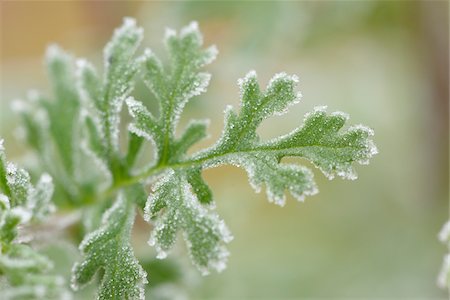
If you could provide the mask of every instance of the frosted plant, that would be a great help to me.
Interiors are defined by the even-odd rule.
[[[43,220],[55,207],[50,203],[53,192],[52,178],[47,174],[43,174],[35,185],[32,185],[29,173],[10,162],[6,161],[3,145],[3,140],[0,140],[0,274],[8,280],[9,288],[1,292],[1,299],[67,299],[70,294],[65,290],[63,277],[47,273],[54,267],[50,259],[31,247],[18,241],[18,233],[19,227],[27,226]]]
[[[356,179],[354,163],[366,164],[377,151],[371,139],[374,131],[361,125],[343,128],[349,116],[341,112],[327,113],[325,107],[317,108],[305,116],[302,125],[285,135],[266,141],[258,137],[257,130],[263,119],[288,112],[289,106],[299,102],[301,95],[296,90],[298,77],[282,73],[275,75],[265,88],[261,88],[254,70],[239,80],[241,105],[239,110],[229,107],[225,110],[225,127],[219,140],[213,146],[190,155],[188,150],[207,135],[207,121],[193,120],[177,135],[179,119],[190,99],[206,91],[211,76],[202,69],[216,58],[217,50],[214,46],[205,48],[197,24],[192,23],[178,32],[168,29],[164,39],[168,60],[161,60],[149,49],[136,56],[144,32],[128,17],[105,48],[103,75],[99,74],[91,63],[83,59],[75,59],[56,46],[49,47],[46,59],[55,99],[51,100],[35,92],[30,93],[27,101],[15,104],[23,118],[27,141],[36,152],[42,168],[56,180],[54,202],[58,208],[82,211],[84,236],[79,247],[82,257],[72,269],[72,288],[77,291],[98,276],[98,299],[143,299],[148,277],[133,252],[131,233],[137,211],[142,212],[145,220],[153,226],[148,243],[156,248],[158,259],[166,258],[181,232],[193,263],[202,274],[224,270],[229,253],[225,246],[233,238],[224,222],[215,211],[212,192],[202,176],[202,170],[225,164],[236,165],[246,170],[252,187],[259,192],[264,185],[269,201],[284,206],[287,192],[299,201],[318,192],[311,169],[296,164],[282,162],[283,157],[300,157],[309,160],[329,179],[338,176],[347,179]],[[33,189],[25,172],[18,170],[15,178],[2,181],[2,210],[12,215],[16,205],[31,213],[32,218],[43,218],[49,211],[50,183],[48,174]],[[159,107],[158,114],[151,113],[143,102],[132,96],[134,82],[142,78]],[[128,127],[127,150],[121,152],[121,114],[124,103],[133,120]],[[137,158],[146,142],[153,144],[155,153],[141,153],[154,161],[148,165],[139,165]],[[11,287],[23,284],[11,279]],[[8,252],[3,250],[1,258],[8,257]],[[16,183],[27,182],[25,187]]]

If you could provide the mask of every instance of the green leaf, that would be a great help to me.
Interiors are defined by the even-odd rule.
[[[183,156],[187,154],[188,149],[196,143],[203,139],[207,136],[207,127],[210,121],[204,120],[192,120],[187,126],[185,130],[180,138],[174,142],[174,148],[173,152],[171,156],[173,162],[183,157]]]
[[[224,164],[231,164],[244,168],[254,189],[259,192],[264,185],[269,201],[284,205],[287,191],[298,200],[318,192],[311,169],[284,161],[285,157],[296,157],[308,160],[331,179],[336,175],[348,179],[357,178],[353,165],[366,163],[377,152],[372,140],[373,131],[361,125],[344,128],[348,116],[340,112],[327,114],[324,108],[319,108],[306,115],[303,124],[289,133],[266,141],[260,138],[257,131],[262,122],[271,116],[285,113],[289,107],[301,99],[296,89],[298,77],[282,73],[275,75],[265,89],[261,88],[254,70],[239,81],[241,105],[239,111],[227,107],[223,132],[217,143],[207,149],[191,154],[190,149],[207,135],[207,122],[194,120],[178,132],[178,125],[185,106],[192,98],[206,91],[211,76],[201,69],[215,59],[217,52],[215,47],[204,48],[202,36],[195,21],[178,32],[169,29],[164,36],[168,60],[161,60],[149,49],[141,56],[135,56],[144,32],[132,19],[126,18],[122,26],[116,30],[104,50],[104,72],[100,77],[92,64],[82,59],[77,61],[75,73],[72,57],[55,46],[49,48],[47,58],[50,80],[53,86],[55,102],[33,93],[25,107],[20,104],[15,105],[22,113],[29,144],[39,153],[43,167],[56,179],[56,193],[74,205],[82,205],[84,226],[89,232],[79,246],[84,258],[73,267],[72,282],[76,289],[99,277],[98,299],[143,299],[146,275],[135,256],[130,242],[136,209],[144,210],[145,220],[154,224],[149,243],[156,247],[160,259],[174,247],[179,233],[183,235],[192,260],[202,273],[224,269],[228,253],[224,245],[232,239],[227,227],[214,211],[212,191],[202,176],[202,170]],[[44,298],[57,297],[59,288],[54,287],[55,278],[44,275],[49,269],[46,259],[27,245],[17,244],[17,229],[18,225],[41,220],[53,210],[50,201],[53,190],[52,178],[44,173],[36,185],[32,184],[28,172],[6,162],[0,143],[0,217],[0,273],[6,274],[10,287],[10,297],[37,298],[32,292],[37,283],[45,285],[48,291]],[[143,71],[143,79],[159,106],[158,112],[152,114],[144,104],[131,95],[138,71]],[[119,141],[122,104],[125,100],[133,121],[128,126],[127,150],[122,154]],[[147,167],[135,166],[146,139],[155,145],[155,160]],[[84,149],[106,173],[106,178],[101,176],[79,149]],[[153,190],[148,197],[144,186],[153,183]]]
[[[211,269],[221,271],[225,268],[228,252],[223,244],[230,242],[232,237],[223,221],[209,208],[200,204],[198,200],[192,192],[191,187],[184,174],[171,172],[163,177],[155,186],[155,193],[150,195],[145,208],[145,217],[147,221],[156,220],[155,227],[149,240],[149,244],[156,247],[158,254],[158,258],[165,258],[168,252],[174,245],[178,231],[182,231],[192,259],[197,268],[204,274],[208,274]]]
[[[126,164],[130,167],[128,168],[132,168],[138,156],[144,141],[144,139],[130,131],[129,130],[128,137],[128,145],[127,154],[125,158]]]
[[[86,236],[80,246],[80,249],[85,256],[82,262],[76,264],[73,269],[72,288],[77,289],[91,281],[98,270],[103,269],[104,273],[102,277],[97,299],[144,299],[144,286],[147,282],[145,273],[135,257],[130,242],[131,229],[133,225],[135,216],[135,206],[131,200],[127,198],[120,192],[115,202],[104,214],[101,226],[96,230]]]
[[[9,187],[7,176],[7,169],[6,158],[4,152],[3,140],[1,138],[0,140],[0,190],[4,192],[5,193],[7,197],[11,197],[11,191]]]
[[[302,201],[306,195],[314,195],[317,191],[312,172],[306,168],[290,164],[279,163],[283,157],[300,157],[308,159],[322,171],[330,180],[336,175],[349,179],[357,178],[353,166],[355,162],[365,164],[377,151],[371,139],[374,131],[361,125],[351,127],[343,132],[340,131],[348,118],[345,114],[338,112],[327,115],[324,108],[318,108],[306,115],[303,126],[286,135],[264,142],[260,140],[256,130],[264,119],[273,115],[284,113],[289,106],[299,101],[301,95],[295,92],[295,86],[298,81],[297,76],[291,76],[281,73],[274,76],[263,93],[259,87],[256,77],[256,73],[252,71],[243,79],[239,81],[241,89],[241,111],[237,115],[230,106],[226,111],[225,128],[221,138],[216,145],[197,154],[191,159],[178,164],[199,163],[204,168],[226,163],[241,166],[246,169],[253,187],[256,191],[260,190],[262,183],[266,184],[268,197],[270,201],[283,206],[285,202],[284,190],[288,190],[295,198]]]
[[[294,89],[298,81],[297,76],[289,76],[283,73],[275,75],[269,83],[265,92],[261,92],[256,77],[256,72],[250,71],[246,77],[238,81],[241,91],[241,110],[238,115],[233,112],[230,107],[227,108],[224,132],[217,146],[217,151],[226,152],[238,151],[250,147],[259,141],[256,131],[257,128],[264,119],[276,114],[281,114],[285,112],[288,106],[298,102],[300,98],[300,94],[296,93]]]
[[[135,122],[131,125],[130,130],[150,140],[156,144],[158,164],[162,165],[174,159],[175,133],[179,118],[186,104],[191,98],[204,92],[209,83],[210,74],[199,72],[200,68],[214,60],[217,53],[215,46],[202,50],[203,41],[202,36],[198,29],[198,24],[194,22],[182,29],[179,34],[169,28],[166,33],[165,40],[166,48],[169,53],[170,61],[169,66],[164,66],[152,51],[147,50],[144,58],[145,68],[144,81],[159,102],[160,106],[159,118],[153,117],[144,106],[132,101],[127,102],[131,115],[135,117]]]
[[[56,101],[43,101],[43,104],[47,111],[50,122],[50,132],[54,140],[67,173],[73,176],[75,171],[76,153],[78,148],[77,146],[78,140],[75,131],[77,127],[80,107],[80,102],[78,93],[75,84],[74,72],[72,68],[73,62],[72,57],[61,50],[61,49],[54,45],[48,48],[47,52],[46,59],[50,82],[52,83],[54,94]]]
[[[371,138],[373,135],[373,130],[361,125],[352,126],[345,130],[341,130],[348,118],[346,114],[339,112],[335,112],[327,115],[324,107],[319,107],[305,117],[304,125],[287,135],[267,143],[262,147],[268,149],[277,149],[278,156],[297,156],[306,158],[316,165],[330,180],[336,175],[346,179],[356,179],[356,174],[353,167],[353,163],[367,164],[370,158],[378,152]]]
[[[229,106],[226,111],[225,127],[221,137],[215,145],[192,155],[186,153],[190,147],[206,136],[206,123],[192,122],[179,138],[175,138],[175,130],[184,107],[190,98],[204,90],[210,78],[197,70],[215,57],[214,47],[202,51],[202,40],[195,23],[191,24],[178,34],[170,29],[166,35],[166,44],[171,60],[167,67],[152,52],[148,50],[145,56],[145,70],[144,79],[160,105],[160,113],[157,118],[139,101],[132,98],[127,99],[128,110],[135,121],[128,127],[130,131],[154,143],[157,153],[156,163],[137,176],[141,180],[159,173],[164,175],[154,187],[154,192],[148,199],[145,211],[147,220],[156,224],[149,243],[156,247],[161,258],[173,247],[178,231],[183,232],[194,263],[204,273],[216,266],[224,266],[226,234],[219,229],[221,221],[215,216],[211,217],[209,208],[203,205],[212,203],[212,192],[201,175],[203,169],[223,164],[230,164],[242,167],[247,171],[252,187],[258,192],[264,184],[269,201],[279,205],[285,205],[286,191],[302,202],[305,196],[317,193],[312,171],[307,167],[282,162],[283,157],[298,157],[308,159],[330,179],[335,175],[351,179],[356,177],[353,167],[355,163],[366,163],[377,151],[371,139],[373,132],[364,126],[354,126],[341,131],[347,119],[344,113],[327,114],[321,107],[306,116],[302,126],[283,136],[263,142],[258,135],[257,130],[262,121],[272,116],[285,113],[292,104],[298,103],[302,95],[295,90],[299,78],[284,73],[276,74],[263,91],[258,84],[256,73],[252,71],[239,81],[241,92],[241,109],[237,113]]]
[[[30,192],[32,188],[30,181],[30,177],[28,173],[24,170],[19,168],[15,165],[9,162],[6,162],[6,158],[4,152],[3,144],[3,140],[0,140],[0,190],[9,198],[9,202],[11,207],[22,206],[27,206],[28,199]]]
[[[138,71],[142,63],[141,59],[136,59],[134,55],[142,40],[143,30],[137,27],[134,19],[129,18],[125,18],[122,26],[115,31],[113,36],[104,49],[104,56],[105,72],[103,80],[100,80],[93,66],[85,60],[79,60],[77,63],[77,70],[79,85],[79,91],[85,101],[90,104],[89,111],[89,115],[93,120],[89,121],[88,127],[90,146],[95,149],[93,152],[103,160],[109,168],[114,177],[122,166],[117,166],[121,164],[119,154],[119,133],[120,113],[123,102],[131,92],[134,86],[133,78]]]
[[[48,258],[32,248],[28,245],[19,243],[17,239],[19,225],[28,225],[31,220],[43,220],[54,208],[50,201],[53,193],[53,186],[51,177],[47,174],[43,174],[35,187],[31,184],[28,172],[7,161],[5,156],[2,139],[0,141],[0,274],[6,277],[7,287],[2,293],[2,299],[60,299],[69,294],[64,287],[64,281],[61,277],[48,274],[52,267],[52,263]]]

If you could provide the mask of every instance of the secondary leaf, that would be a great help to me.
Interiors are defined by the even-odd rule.
[[[165,38],[166,48],[170,57],[170,62],[168,66],[164,66],[152,51],[147,50],[145,57],[145,70],[144,79],[153,94],[160,104],[159,118],[155,118],[143,105],[131,99],[127,102],[131,115],[135,117],[135,122],[130,127],[131,131],[152,141],[156,145],[158,164],[162,165],[170,161],[176,160],[178,155],[183,154],[174,149],[175,143],[175,132],[179,118],[185,105],[191,98],[204,92],[210,80],[210,74],[198,70],[215,59],[217,51],[214,45],[206,49],[202,49],[203,39],[196,22],[192,22],[189,26],[183,28],[178,35],[174,30],[167,30]]]
[[[6,289],[2,291],[2,299],[59,299],[68,295],[64,287],[64,281],[61,277],[48,274],[52,267],[52,263],[48,258],[29,246],[18,242],[17,238],[19,225],[27,225],[33,220],[41,220],[54,209],[50,202],[53,191],[53,184],[50,176],[46,174],[42,175],[36,186],[31,185],[29,173],[6,161],[2,140],[0,140],[0,273],[6,277],[8,285]]]
[[[78,93],[76,89],[72,67],[72,58],[55,45],[48,47],[47,56],[47,64],[50,82],[53,84],[53,90],[56,101],[44,101],[43,104],[47,111],[50,122],[50,131],[57,147],[66,171],[73,176],[75,171],[75,167],[77,152],[76,144],[78,143],[77,135],[75,132],[78,122],[78,118],[80,106]]]
[[[77,289],[91,281],[97,271],[103,268],[104,272],[102,277],[97,299],[144,299],[144,286],[147,282],[146,278],[146,274],[135,257],[130,242],[130,235],[135,216],[135,206],[132,199],[128,199],[120,192],[113,206],[104,213],[101,226],[96,230],[86,236],[80,246],[80,250],[85,254],[83,261],[75,265],[73,270],[72,287]]]
[[[226,265],[226,260],[229,254],[223,244],[230,242],[232,238],[225,224],[216,214],[206,207],[202,206],[191,190],[191,187],[184,174],[171,172],[162,178],[155,187],[155,193],[150,195],[145,208],[145,217],[148,222],[156,218],[156,224],[149,241],[150,245],[155,246],[158,252],[158,258],[165,258],[168,252],[174,245],[178,232],[182,231],[193,262],[204,275],[208,274],[211,269],[222,271]]]
[[[106,46],[104,50],[104,59],[105,71],[103,81],[99,78],[95,69],[91,64],[84,60],[79,60],[77,64],[78,68],[79,89],[81,94],[90,107],[90,113],[86,120],[87,124],[89,144],[93,151],[108,167],[115,181],[117,181],[123,174],[124,163],[119,153],[119,134],[120,112],[124,101],[131,92],[134,86],[133,78],[141,65],[141,60],[134,57],[136,51],[141,42],[143,33],[142,28],[137,27],[134,19],[129,18],[125,18],[123,25],[115,31],[111,40]]]
[[[361,125],[352,127],[340,133],[348,117],[344,114],[338,112],[327,115],[324,108],[318,108],[306,115],[303,126],[286,135],[265,142],[261,141],[256,131],[260,123],[266,118],[276,114],[284,113],[288,107],[300,99],[300,95],[294,91],[298,80],[296,76],[290,76],[283,73],[275,75],[264,92],[260,90],[256,77],[256,73],[252,71],[243,79],[239,81],[241,89],[241,111],[237,115],[230,106],[226,111],[225,128],[221,138],[216,145],[195,155],[190,161],[200,163],[204,168],[226,163],[244,167],[248,174],[253,187],[259,192],[262,183],[266,184],[268,197],[270,201],[280,205],[285,203],[284,191],[288,190],[297,200],[303,200],[304,196],[315,194],[317,190],[311,171],[306,168],[290,164],[279,163],[282,158],[290,156],[306,158],[318,167],[330,180],[336,175],[349,179],[355,179],[356,175],[353,168],[353,163],[358,162],[364,164],[378,151],[370,138],[373,134],[372,130]]]

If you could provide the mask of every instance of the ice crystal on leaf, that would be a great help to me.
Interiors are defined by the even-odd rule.
[[[212,76],[202,69],[214,60],[218,53],[215,46],[204,47],[198,24],[194,22],[178,31],[167,29],[164,40],[168,59],[160,59],[151,49],[145,49],[142,55],[137,54],[144,32],[133,19],[126,18],[122,26],[116,30],[104,50],[104,69],[101,77],[92,63],[82,59],[75,59],[56,46],[49,47],[46,60],[53,89],[54,100],[35,92],[31,93],[26,102],[17,102],[14,106],[23,117],[26,141],[35,149],[43,168],[54,178],[56,199],[82,211],[85,235],[79,248],[83,255],[72,271],[72,287],[77,290],[92,281],[98,275],[98,299],[143,299],[146,275],[135,256],[130,241],[136,210],[143,212],[145,220],[153,225],[148,243],[156,248],[159,258],[165,258],[175,244],[178,235],[182,235],[193,263],[204,274],[225,269],[228,253],[225,245],[233,239],[224,222],[214,210],[213,194],[202,174],[202,170],[224,164],[231,164],[244,168],[254,189],[258,192],[264,185],[269,201],[283,206],[288,192],[299,201],[318,192],[311,169],[283,161],[283,157],[300,157],[308,160],[331,179],[336,175],[348,179],[355,179],[354,163],[365,164],[376,153],[371,130],[361,125],[343,128],[349,117],[339,112],[328,114],[323,106],[306,115],[302,125],[285,135],[265,141],[258,136],[257,129],[266,118],[287,112],[290,106],[299,102],[301,95],[296,89],[298,76],[282,73],[276,74],[265,88],[260,88],[255,70],[239,80],[241,105],[238,111],[229,106],[226,111],[224,131],[216,144],[191,155],[188,150],[207,135],[208,121],[192,120],[177,134],[179,120],[185,107],[192,98],[205,92]],[[3,161],[0,167],[0,199],[1,225],[1,241],[10,244],[15,238],[18,223],[43,218],[53,209],[49,202],[54,187],[49,175],[43,175],[35,186],[31,185],[29,173]],[[27,264],[33,256],[15,245],[0,262],[0,268],[9,268],[10,263],[22,255],[27,258],[20,265],[23,270],[45,269],[43,259]],[[131,94],[137,78],[142,78],[149,90],[148,97],[159,104],[158,112],[148,110],[145,103]],[[138,166],[138,156],[146,142],[153,143],[156,157],[149,166]],[[128,127],[127,150],[123,154],[119,142],[121,125]],[[132,119],[130,124],[122,124],[121,115],[124,102]],[[147,195],[145,186],[151,184],[152,191]],[[100,168],[92,167],[91,162],[97,163]],[[142,153],[148,158],[152,154]]]
[[[144,284],[147,283],[146,274],[135,257],[130,242],[130,233],[134,222],[135,212],[133,203],[121,193],[120,193],[112,207],[107,210],[104,214],[100,228],[86,235],[79,248],[86,256],[82,262],[75,265],[73,270],[72,287],[76,289],[85,284],[91,281],[95,274],[100,268],[104,269],[104,273],[99,290],[98,299],[144,299]]]
[[[182,229],[192,259],[195,264],[204,275],[208,274],[210,269],[214,269],[221,271],[225,268],[225,264],[228,253],[223,244],[229,242],[232,238],[227,228],[222,220],[216,214],[206,207],[202,206],[191,190],[191,186],[188,181],[184,173],[172,172],[166,175],[156,184],[155,188],[156,192],[150,195],[145,208],[145,217],[147,221],[156,219],[155,228],[149,241],[150,245],[155,246],[158,251],[160,258],[164,258],[167,252],[174,245],[178,231]]]
[[[1,139],[0,141],[0,274],[6,277],[8,285],[1,295],[1,299],[59,299],[68,295],[63,285],[64,281],[62,277],[48,274],[53,266],[51,260],[28,245],[18,241],[18,225],[28,225],[32,222],[42,220],[54,209],[50,201],[53,191],[52,178],[47,174],[43,174],[36,185],[32,185],[28,172],[7,161]]]

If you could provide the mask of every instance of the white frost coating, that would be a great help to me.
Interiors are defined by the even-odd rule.
[[[122,26],[118,28],[114,31],[112,39],[108,42],[104,49],[104,56],[105,58],[104,63],[107,70],[110,64],[109,59],[110,58],[112,49],[117,45],[117,40],[122,36],[129,36],[136,35],[138,39],[137,46],[142,41],[143,35],[143,28],[136,26],[136,19],[129,17],[125,17]],[[107,72],[105,72],[106,77]]]
[[[82,58],[78,58],[80,59],[77,59],[75,63],[77,68],[82,69],[87,68],[88,64],[89,64],[86,59]]]
[[[181,95],[183,105],[180,105],[179,112],[178,114],[177,112],[177,117],[180,115],[181,111],[186,103],[189,99],[195,96],[197,96],[205,92],[207,87],[209,84],[211,78],[211,74],[204,72],[203,73],[199,73],[197,79],[199,80],[194,82],[194,88],[187,93]]]
[[[125,17],[124,20],[123,28],[124,27],[132,27],[136,26],[136,20],[133,18],[129,17]]]
[[[335,111],[331,113],[330,116],[334,117],[338,117],[342,118],[346,121],[348,121],[350,118],[349,114],[346,113],[341,111]]]
[[[47,61],[49,61],[57,57],[61,57],[63,54],[62,50],[60,48],[57,44],[50,44],[47,48],[46,53],[46,57]]]
[[[93,276],[93,277],[88,283],[81,285],[77,282],[77,278],[73,274],[75,274],[81,263],[77,262],[75,263],[74,263],[71,269],[71,274],[72,274],[71,278],[70,282],[70,286],[73,291],[77,291],[81,289],[84,286],[88,284],[93,281],[95,276]]]
[[[437,284],[440,288],[444,289],[448,287],[450,282],[450,254],[447,254],[444,258],[443,264],[440,272],[437,279]]]
[[[218,230],[223,239],[224,242],[227,243],[231,242],[234,238],[234,237],[231,233],[231,232],[223,220],[219,220],[218,223]]]
[[[288,75],[284,72],[280,72],[280,73],[275,74],[270,80],[268,84],[268,89],[270,89],[275,82],[280,80],[287,81],[291,81],[295,84],[297,84],[299,81],[299,77],[296,75]]]
[[[203,275],[207,275],[212,268],[220,272],[226,267],[226,260],[229,254],[223,244],[230,242],[233,238],[230,232],[223,221],[219,219],[218,215],[213,212],[206,206],[201,205],[196,197],[192,192],[190,184],[184,179],[178,178],[174,171],[170,170],[167,175],[161,178],[152,189],[156,191],[150,195],[146,204],[144,218],[149,222],[152,214],[152,207],[162,200],[161,197],[170,197],[171,201],[167,203],[166,214],[160,215],[148,242],[148,244],[156,248],[158,254],[158,258],[165,258],[167,255],[168,247],[171,247],[176,235],[161,241],[158,240],[163,232],[170,226],[169,231],[174,230],[181,230],[186,244],[189,250],[189,254],[194,264]],[[209,246],[199,252],[201,234],[205,234],[205,243]],[[221,241],[215,241],[213,237],[209,236],[211,233]],[[206,264],[203,263],[202,260],[206,260]],[[165,193],[171,193],[171,195]]]
[[[57,209],[51,202],[51,198],[53,194],[54,188],[52,177],[49,174],[45,173],[41,175],[41,176],[36,186],[31,188],[28,199],[28,206],[29,210],[33,212],[35,218],[42,219],[48,214],[53,212]]]
[[[148,58],[155,55],[153,51],[149,48],[145,48],[144,52],[144,56]]]
[[[19,206],[18,206],[11,209],[11,213],[19,217],[20,219],[20,223],[23,224],[29,222],[32,216],[32,214],[29,210]]]
[[[245,78],[239,78],[237,81],[237,83],[239,87],[240,99],[242,99],[245,91],[244,86],[248,84],[249,81],[253,79],[257,80],[257,74],[255,70],[251,70],[243,77]],[[241,100],[241,104],[242,106],[242,102]],[[227,107],[229,106],[228,104]]]
[[[177,33],[174,29],[167,27],[165,29],[164,38],[164,42],[166,45],[167,46],[168,41],[173,38],[176,37]]]
[[[0,151],[3,152],[5,150],[4,145],[4,140],[2,139],[0,139]]]
[[[87,104],[90,107],[94,108],[95,106],[94,101],[95,103],[96,99],[91,99],[89,93],[84,85],[84,73],[89,72],[97,76],[97,74],[94,66],[89,62],[85,59],[77,59],[76,62],[76,69],[75,73],[77,90],[79,91],[80,96],[81,100]]]
[[[190,24],[182,28],[180,32],[180,38],[184,38],[184,37],[193,33],[197,34],[201,38],[199,31],[198,21],[192,21]],[[202,42],[200,39],[200,44],[202,44]]]
[[[121,27],[117,28],[114,32],[113,37],[111,41],[116,41],[114,40],[121,36],[129,33],[127,32],[133,32],[139,36],[143,36],[143,29],[140,27],[136,27],[136,21],[134,18],[128,17],[123,18],[123,23]],[[105,49],[108,49],[113,46],[113,43],[109,42]]]
[[[349,131],[361,131],[365,132],[370,136],[374,136],[374,130],[368,127],[361,124],[355,124],[357,125],[352,125],[349,129]]]
[[[219,53],[219,51],[216,45],[212,45],[206,49],[206,51],[208,54],[209,55],[207,59],[203,62],[204,65],[209,64],[216,59]]]
[[[313,114],[318,112],[322,112],[325,113],[328,107],[329,106],[324,105],[322,106],[318,106],[314,107],[312,112],[308,113],[305,115],[305,119],[306,119]]]
[[[36,268],[38,264],[44,263],[46,264],[45,268],[50,268],[54,265],[49,261],[41,261],[43,260],[37,261],[36,259],[30,258],[18,258],[11,256],[5,255],[1,255],[0,259],[2,266],[13,269],[26,268]]]
[[[0,202],[7,210],[10,209],[10,203],[9,199],[6,195],[2,194],[0,194]]]
[[[145,131],[138,128],[135,124],[132,123],[128,125],[128,130],[133,133],[137,135],[138,136],[143,137],[149,141],[150,141],[155,145],[156,145],[152,136]]]
[[[51,176],[47,173],[44,173],[42,174],[40,179],[42,183],[47,184],[51,184],[52,182],[53,181]]]

